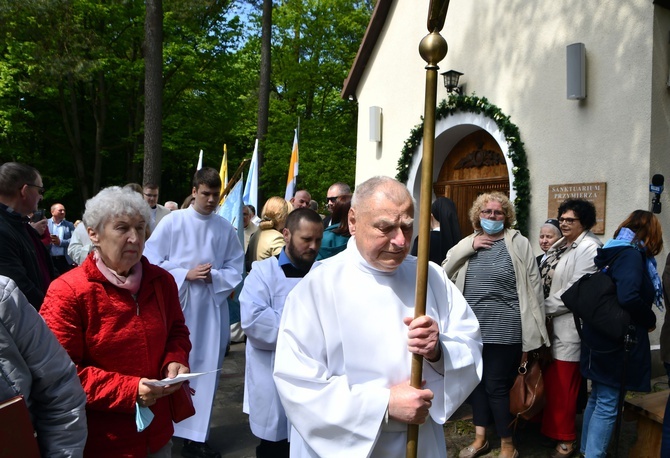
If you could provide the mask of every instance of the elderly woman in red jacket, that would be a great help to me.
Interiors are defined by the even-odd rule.
[[[181,385],[151,386],[146,383],[188,372],[189,335],[180,306],[177,287],[171,275],[162,269],[149,263],[142,255],[151,210],[138,193],[117,187],[104,189],[86,203],[84,221],[95,249],[81,266],[66,273],[51,283],[41,310],[43,317],[74,362],[87,397],[86,405],[89,433],[84,455],[92,457],[170,457],[173,430],[169,398]]]

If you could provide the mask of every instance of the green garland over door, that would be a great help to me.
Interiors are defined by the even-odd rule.
[[[469,112],[483,115],[493,120],[505,137],[508,147],[508,156],[513,165],[513,188],[516,192],[516,197],[514,202],[517,220],[516,226],[524,235],[528,235],[528,225],[530,201],[530,184],[526,153],[523,144],[520,139],[519,129],[498,107],[492,104],[485,98],[480,98],[474,95],[450,95],[449,100],[442,100],[436,110],[436,121],[459,112]],[[422,120],[421,124],[414,127],[404,145],[398,162],[396,179],[404,183],[408,181],[411,163],[423,139],[423,129],[424,125]]]

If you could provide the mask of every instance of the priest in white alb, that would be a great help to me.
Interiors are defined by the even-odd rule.
[[[226,220],[214,212],[218,204],[221,190],[221,181],[218,171],[211,168],[202,168],[196,172],[193,182],[194,204],[189,208],[173,212],[164,217],[147,242],[144,254],[153,263],[169,271],[175,279],[179,288],[180,301],[190,333],[192,348],[189,359],[189,365],[192,373],[211,371],[221,368],[230,331],[227,297],[242,280],[244,252],[233,226]],[[206,443],[214,398],[220,374],[215,372],[192,380],[190,385],[196,392],[193,399],[196,410],[195,415],[175,425],[175,436],[185,438],[182,456],[217,456],[217,452]]]
[[[285,304],[277,342],[274,372],[275,383],[292,428],[289,438],[291,457],[350,457],[399,458],[405,456],[407,424],[419,424],[418,458],[446,457],[443,424],[468,396],[480,381],[482,369],[481,356],[482,347],[478,322],[462,295],[436,264],[429,264],[426,315],[414,319],[417,260],[409,252],[413,228],[414,204],[406,187],[392,178],[375,177],[359,185],[355,191],[349,216],[351,238],[345,251],[315,267],[290,293]],[[412,352],[424,357],[423,378],[426,384],[418,390],[409,385]]]

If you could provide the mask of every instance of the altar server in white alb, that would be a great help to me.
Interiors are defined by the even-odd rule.
[[[211,168],[202,168],[194,175],[193,188],[194,204],[189,208],[166,215],[146,243],[145,256],[153,263],[169,271],[177,282],[181,304],[190,334],[192,345],[189,361],[191,372],[203,372],[215,370],[222,366],[230,330],[227,298],[235,287],[241,282],[244,257],[244,252],[233,226],[226,220],[214,212],[218,204],[221,190],[221,181],[218,171]],[[197,391],[193,399],[197,414],[175,425],[175,436],[185,438],[183,456],[217,456],[217,452],[211,449],[205,442],[208,437],[213,401],[220,373],[211,373],[191,381],[191,387]]]
[[[256,458],[289,458],[289,452],[287,419],[279,398],[272,376],[278,330],[286,296],[309,271],[319,251],[324,230],[321,217],[314,211],[308,208],[299,208],[289,214],[282,232],[286,243],[280,254],[261,261],[254,262],[240,296],[242,327],[247,336],[244,404],[243,411],[249,414],[249,421],[252,433],[262,441],[256,450]]]
[[[291,457],[352,457],[399,458],[405,456],[407,424],[419,424],[418,456],[422,458],[447,457],[442,424],[461,404],[480,381],[482,371],[480,335],[478,321],[463,297],[437,265],[429,264],[426,315],[414,319],[417,260],[408,254],[412,237],[414,208],[412,198],[404,185],[389,177],[375,177],[356,187],[348,219],[352,236],[345,251],[316,266],[291,292],[286,300],[277,342],[274,377],[279,394],[292,428],[290,435]],[[409,385],[412,352],[424,357],[423,376],[426,385],[417,390]]]

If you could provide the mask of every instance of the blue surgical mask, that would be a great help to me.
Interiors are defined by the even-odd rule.
[[[490,235],[497,234],[504,229],[504,220],[499,220],[501,221],[480,218],[480,224],[484,232]]]
[[[139,404],[136,404],[136,424],[138,432],[142,432],[143,430],[147,428],[152,421],[154,417],[153,412],[147,407],[140,407]]]

